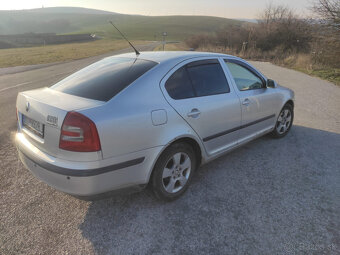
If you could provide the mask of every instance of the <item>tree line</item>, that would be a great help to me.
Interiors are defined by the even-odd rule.
[[[201,34],[190,37],[186,40],[186,44],[192,48],[201,50],[222,52],[239,56],[250,59],[271,60],[278,61],[284,59],[294,61],[294,57],[304,55],[309,65],[324,65],[339,68],[340,64],[340,0],[318,0],[312,5],[311,9],[315,15],[314,18],[302,18],[298,15],[290,8],[286,6],[269,4],[266,8],[260,15],[257,24],[245,23],[241,25],[232,25],[219,30],[214,34]]]

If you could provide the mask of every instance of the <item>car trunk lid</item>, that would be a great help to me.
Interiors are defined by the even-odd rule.
[[[80,153],[70,152],[59,149],[60,131],[65,117],[68,112],[97,107],[103,105],[105,102],[79,97],[64,93],[48,88],[43,88],[41,89],[28,91],[19,93],[17,99],[17,106],[19,126],[19,132],[22,132],[28,140],[38,148],[52,156],[65,159],[76,156],[78,161],[96,159],[98,159],[98,153],[85,153],[86,155],[79,156]]]

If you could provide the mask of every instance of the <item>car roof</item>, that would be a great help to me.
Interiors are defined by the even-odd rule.
[[[199,57],[231,57],[235,58],[234,56],[218,53],[205,52],[185,51],[147,51],[145,52],[141,52],[138,58],[146,60],[148,60],[160,63],[165,62],[177,60],[175,61],[181,61],[187,59]],[[125,53],[127,54],[123,54],[112,56],[113,57],[119,57],[136,58],[136,54],[134,53]]]

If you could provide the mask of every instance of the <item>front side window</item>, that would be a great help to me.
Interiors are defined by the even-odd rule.
[[[171,76],[166,82],[165,87],[170,96],[174,99],[183,99],[187,98],[213,95],[225,93],[229,93],[230,89],[223,70],[220,64],[215,58],[211,60],[207,60],[195,61],[188,64],[180,68],[175,72]]]
[[[225,61],[230,71],[239,90],[242,91],[257,89],[259,89],[263,88],[263,83],[261,79],[249,70],[246,68],[238,64],[226,61]]]

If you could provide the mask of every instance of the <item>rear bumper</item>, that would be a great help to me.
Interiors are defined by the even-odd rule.
[[[20,159],[27,169],[28,169],[37,177],[49,185],[63,192],[78,196],[91,196],[115,190],[142,185],[147,183],[155,160],[163,147],[157,147],[112,158],[98,161],[85,162],[69,161],[61,160],[51,156],[41,151],[27,140],[23,134],[18,133],[15,138]]]

